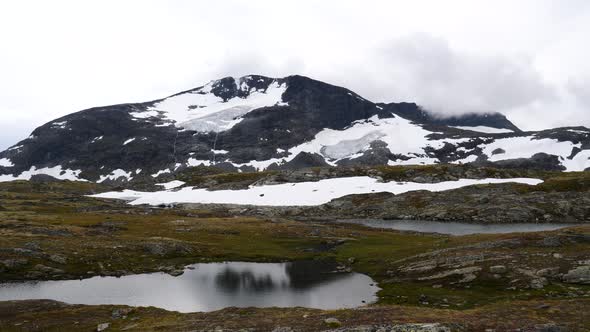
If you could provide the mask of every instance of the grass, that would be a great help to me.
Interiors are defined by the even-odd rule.
[[[540,303],[557,298],[582,300],[590,291],[589,286],[576,286],[577,292],[572,292],[571,286],[554,283],[541,290],[524,289],[509,290],[510,278],[493,279],[485,273],[468,285],[451,284],[457,280],[450,278],[440,281],[421,281],[408,279],[396,272],[402,264],[402,260],[417,261],[413,256],[443,249],[467,247],[478,243],[518,238],[524,244],[517,248],[459,249],[455,252],[441,252],[440,258],[478,253],[511,255],[518,265],[538,269],[552,263],[547,257],[557,250],[567,257],[564,264],[579,260],[590,248],[590,243],[565,242],[560,248],[538,246],[544,236],[564,236],[568,234],[590,234],[588,225],[566,231],[526,234],[476,235],[455,237],[376,230],[357,225],[307,222],[242,216],[223,218],[208,210],[159,209],[129,206],[117,201],[95,199],[82,196],[107,189],[96,184],[73,182],[39,183],[23,182],[0,183],[0,249],[26,248],[35,242],[47,256],[57,254],[67,257],[66,264],[53,262],[45,256],[29,256],[9,250],[0,250],[0,260],[26,258],[28,263],[18,268],[0,271],[0,280],[16,280],[25,278],[33,266],[41,264],[65,270],[63,277],[73,278],[104,274],[115,274],[119,271],[139,273],[157,270],[163,266],[179,266],[199,262],[235,260],[261,262],[328,258],[352,264],[353,270],[370,275],[381,287],[378,303],[388,308],[393,305],[401,305],[414,316],[425,318],[442,308],[457,309],[449,317],[481,317],[483,305],[489,312],[502,311],[501,303]],[[85,315],[96,315],[102,320],[108,320],[109,316],[97,313],[106,310],[105,306],[65,308],[54,311],[55,317],[35,315],[44,322],[56,321],[55,330],[63,330],[61,315],[78,319],[91,325],[97,323],[96,319],[84,319]],[[547,178],[546,185],[553,190],[584,190],[587,173],[569,173]],[[176,326],[189,316],[149,309],[138,309],[142,316],[140,326],[144,328],[150,323]],[[257,177],[248,173],[202,175],[222,183],[232,183],[236,181],[255,181]],[[301,310],[279,311],[261,310],[245,311],[254,316],[266,313],[279,323],[287,316],[286,322],[295,324],[292,314]],[[145,248],[154,243],[179,248],[158,255]],[[334,314],[346,324],[353,320],[346,310]],[[9,319],[0,317],[0,323],[18,317],[22,320],[33,319],[24,311]],[[326,250],[326,244],[341,243],[332,249]],[[114,327],[121,326],[130,322],[114,322]],[[144,314],[148,312],[155,315],[153,319]],[[0,330],[11,330],[0,324]],[[422,203],[416,198],[417,208]]]

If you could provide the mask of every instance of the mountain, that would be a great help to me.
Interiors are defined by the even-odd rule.
[[[330,166],[456,163],[578,171],[590,167],[590,129],[583,127],[560,128],[536,132],[523,132],[500,113],[470,114],[461,117],[437,118],[413,103],[374,103],[347,89],[301,76],[278,78],[251,75],[238,78],[227,77],[165,98],[147,102],[91,108],[56,119],[34,130],[31,136],[0,154],[0,181],[30,178],[35,175],[44,174],[61,179],[81,179],[98,182],[155,179],[160,175],[199,165],[219,167],[229,171],[300,168],[314,166]]]

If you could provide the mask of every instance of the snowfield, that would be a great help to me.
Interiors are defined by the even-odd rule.
[[[6,158],[1,158],[0,161],[0,167],[13,167],[14,165],[10,159]]]
[[[513,133],[513,131],[509,129],[502,129],[484,126],[450,126],[453,128],[457,128],[457,129],[473,131],[483,133],[489,133],[493,134],[498,133]]]
[[[29,180],[35,175],[48,175],[60,180],[81,181],[87,181],[78,177],[82,171],[80,170],[62,169],[62,167],[58,165],[59,166],[37,169],[34,165],[30,170],[22,172],[20,175],[0,175],[0,182],[5,182],[21,180]]]
[[[399,194],[411,191],[426,190],[435,192],[459,188],[466,186],[481,184],[506,183],[510,182],[537,185],[543,180],[528,178],[496,179],[465,179],[436,183],[394,182],[380,182],[374,178],[362,176],[329,179],[313,182],[290,183],[274,185],[252,186],[243,190],[226,190],[210,191],[206,189],[197,189],[190,187],[180,189],[154,192],[142,192],[127,190],[120,192],[109,192],[91,196],[98,198],[106,198],[126,200],[132,205],[153,205],[177,203],[211,203],[268,206],[312,206],[324,204],[334,199],[348,195],[381,192],[389,192],[395,194]]]
[[[286,84],[280,84],[276,81],[270,84],[266,90],[258,90],[254,87],[250,87],[247,83],[251,78],[247,76],[240,78],[236,78],[236,87],[240,90],[249,92],[246,98],[235,97],[225,101],[221,98],[214,95],[211,90],[216,82],[211,82],[197,90],[169,97],[156,104],[146,112],[131,113],[132,116],[138,119],[143,119],[160,116],[169,121],[173,122],[177,127],[202,132],[218,132],[225,131],[242,121],[242,116],[258,108],[274,106],[286,106],[281,97],[287,88]]]
[[[382,141],[392,154],[408,156],[409,160],[389,160],[388,165],[429,165],[439,163],[439,159],[428,155],[425,151],[430,148],[441,149],[447,144],[456,146],[461,143],[469,142],[473,138],[446,138],[432,141],[428,136],[435,133],[425,129],[421,126],[399,116],[391,115],[394,117],[381,119],[375,116],[368,119],[354,122],[351,126],[342,130],[326,129],[319,132],[312,140],[286,150],[280,149],[280,152],[287,152],[286,157],[263,160],[254,160],[244,163],[231,163],[236,167],[251,166],[260,171],[264,170],[273,163],[280,165],[293,160],[300,152],[314,153],[323,156],[328,164],[335,167],[340,160],[358,158],[371,147],[371,143],[377,140]],[[590,166],[590,150],[583,150],[570,160],[569,158],[574,148],[580,148],[582,144],[575,144],[569,141],[560,142],[550,138],[538,139],[534,136],[522,136],[496,139],[492,143],[478,145],[491,162],[510,159],[529,158],[538,153],[545,153],[558,156],[562,165],[569,171],[583,171]],[[207,165],[213,165],[212,161],[189,159],[188,166]],[[473,154],[465,158],[451,162],[456,164],[474,162],[478,157]],[[489,127],[459,127],[472,130],[479,129],[483,132]],[[496,132],[513,132],[509,130],[497,129]],[[471,152],[462,147],[456,151]],[[491,128],[488,132],[493,132],[495,128]],[[500,149],[505,151],[499,154]],[[218,162],[224,161],[220,158]]]

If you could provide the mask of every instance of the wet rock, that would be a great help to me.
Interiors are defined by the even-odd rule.
[[[508,271],[507,270],[506,266],[502,265],[498,265],[496,266],[491,266],[489,270],[490,270],[491,273],[496,274],[504,274]]]
[[[563,277],[562,280],[567,283],[582,284],[590,284],[590,266],[581,266],[567,272]]]
[[[110,327],[110,323],[101,323],[103,324],[98,324],[96,331],[99,332],[105,331],[106,330]]]
[[[178,269],[174,269],[176,270],[173,270],[167,273],[170,275],[175,277],[184,274],[184,270]]]
[[[328,318],[324,320],[324,322],[328,327],[333,328],[337,328],[341,326],[342,326],[342,324],[338,319],[334,318]]]

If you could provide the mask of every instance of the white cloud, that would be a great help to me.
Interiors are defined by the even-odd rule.
[[[568,86],[569,92],[573,95],[575,99],[587,112],[590,118],[590,76],[585,77],[581,77],[573,78],[568,82]]]
[[[579,0],[564,2],[548,0],[497,0],[405,1],[303,0],[294,2],[230,0],[221,2],[134,0],[117,0],[0,1],[0,115],[2,119],[17,118],[17,113],[30,115],[29,120],[19,122],[23,132],[10,137],[27,137],[32,128],[61,115],[98,105],[150,100],[200,85],[220,76],[258,73],[274,76],[301,74],[347,87],[371,99],[387,101],[419,101],[435,109],[451,112],[464,109],[497,110],[526,121],[517,125],[532,129],[560,124],[590,123],[584,103],[568,101],[569,78],[590,76],[590,46],[586,41],[590,25],[590,2]],[[0,132],[16,131],[19,121],[1,120]],[[11,138],[0,137],[0,149],[8,145]]]
[[[452,49],[446,40],[426,34],[414,34],[402,38],[396,39],[380,47],[375,54],[367,57],[367,64],[362,66],[358,84],[360,91],[371,98],[384,101],[413,101],[438,114],[453,115],[469,112],[505,111],[513,108],[525,106],[537,101],[550,100],[554,95],[552,87],[545,83],[539,72],[535,69],[531,59],[525,57],[492,55],[483,56],[470,54]],[[362,89],[362,85],[370,83],[370,89]]]

